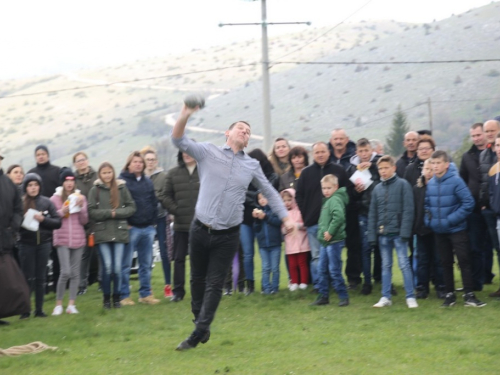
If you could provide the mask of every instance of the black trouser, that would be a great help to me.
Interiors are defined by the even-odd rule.
[[[52,244],[49,242],[38,245],[29,245],[21,243],[18,244],[19,248],[19,256],[21,263],[21,267],[30,289],[30,295],[35,291],[35,311],[40,313],[43,309],[43,305],[45,292],[46,274],[47,265],[52,248]]]
[[[173,287],[173,291],[174,295],[184,299],[185,293],[185,262],[189,247],[189,232],[184,232],[174,231],[173,259],[174,265]]]
[[[225,234],[211,234],[195,221],[192,222],[190,233],[190,250],[192,309],[195,319],[196,329],[199,331],[205,331],[209,329],[222,296],[222,290],[229,267],[238,248],[239,238],[239,230]]]
[[[361,284],[362,262],[361,250],[362,248],[361,235],[359,225],[358,214],[356,210],[350,209],[346,209],[346,239],[347,255],[345,271],[349,284]]]
[[[445,284],[446,293],[455,292],[453,269],[454,263],[454,253],[456,255],[461,273],[464,291],[466,293],[473,292],[473,282],[471,268],[469,239],[466,230],[448,234],[435,234],[436,244],[442,264],[444,284]]]

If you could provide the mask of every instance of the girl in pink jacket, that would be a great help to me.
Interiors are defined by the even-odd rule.
[[[285,252],[287,257],[291,282],[289,287],[290,291],[295,291],[299,288],[303,290],[307,288],[309,276],[308,256],[310,251],[306,228],[303,224],[303,220],[299,209],[295,200],[295,189],[287,189],[280,192],[285,206],[288,210],[290,219],[295,223],[296,229],[292,232],[288,234],[284,231]]]
[[[60,265],[60,276],[58,280],[56,292],[56,305],[53,311],[52,315],[61,315],[63,311],[62,302],[68,280],[70,281],[69,303],[65,313],[72,314],[78,313],[75,303],[80,276],[80,267],[83,250],[87,240],[84,226],[88,221],[87,202],[85,196],[81,195],[74,196],[70,198],[70,195],[75,193],[75,176],[69,168],[63,168],[60,175],[62,186],[57,188],[55,193],[50,199],[56,207],[57,212],[62,219],[62,224],[61,228],[53,232],[53,244],[57,249],[58,257]],[[75,201],[71,204],[68,204],[70,201]]]

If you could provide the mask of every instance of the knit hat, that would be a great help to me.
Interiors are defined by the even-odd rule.
[[[60,173],[60,181],[61,185],[67,180],[75,180],[75,176],[71,169],[67,167],[62,167]]]
[[[35,155],[38,150],[42,150],[46,152],[49,156],[49,152],[47,146],[43,145],[38,145],[35,149]]]
[[[40,176],[38,174],[34,173],[27,173],[24,178],[22,184],[22,189],[23,193],[26,193],[26,189],[28,184],[33,181],[39,182],[38,183],[40,187],[40,191],[41,193],[42,185],[42,180]]]

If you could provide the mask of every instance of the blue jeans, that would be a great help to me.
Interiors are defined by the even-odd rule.
[[[269,294],[272,292],[278,292],[279,288],[279,280],[280,274],[279,270],[280,266],[281,246],[274,247],[264,248],[259,248],[260,253],[262,262],[262,289],[265,294]],[[272,274],[272,281],[270,281],[271,272]]]
[[[102,243],[98,244],[100,260],[102,265],[101,270],[101,287],[104,295],[111,295],[111,278],[113,281],[113,295],[120,295],[121,287],[121,270],[125,245],[124,243],[111,242],[107,243]]]
[[[156,225],[156,233],[159,245],[161,259],[162,261],[162,267],[165,281],[165,285],[171,285],[171,271],[170,262],[167,251],[167,246],[166,215],[165,217],[157,218]]]
[[[493,210],[489,209],[485,209],[481,211],[481,213],[485,219],[491,242],[490,241],[491,247],[485,248],[485,282],[491,282],[494,276],[492,272],[494,257],[493,249],[495,249],[497,253],[499,265],[500,267],[500,255],[499,240],[497,230],[497,216]]]
[[[324,296],[329,297],[329,280],[331,279],[332,286],[336,291],[340,299],[348,299],[348,294],[344,279],[342,275],[342,250],[345,244],[344,240],[327,245],[326,247],[322,245],[320,247],[320,254],[318,267],[319,279],[319,293]]]
[[[121,299],[128,298],[130,295],[130,288],[129,284],[130,274],[134,249],[137,253],[139,266],[138,273],[140,285],[139,292],[139,296],[143,298],[151,295],[151,279],[152,257],[152,249],[155,233],[155,229],[152,225],[144,228],[133,227],[129,230],[130,236],[130,241],[125,250],[123,259],[121,275],[122,279],[121,292]]]
[[[416,235],[417,243],[416,249],[417,267],[417,289],[429,293],[429,287],[431,271],[432,270],[434,286],[439,290],[444,290],[443,272],[440,258],[435,245],[434,232],[423,236]]]
[[[320,244],[317,238],[318,224],[313,226],[307,227],[307,232],[311,253],[311,257],[310,268],[313,285],[315,289],[319,290],[319,277],[318,266],[320,254]]]
[[[245,224],[241,224],[240,229],[240,240],[243,251],[243,263],[245,272],[245,276],[247,280],[254,280],[254,255],[255,239],[255,235],[253,227]]]
[[[406,293],[406,298],[415,298],[412,272],[409,261],[408,252],[408,242],[403,241],[400,236],[390,236],[380,235],[378,239],[382,260],[382,296],[391,299],[392,270],[393,260],[393,249],[395,248],[398,260],[398,264],[403,276],[404,286]]]

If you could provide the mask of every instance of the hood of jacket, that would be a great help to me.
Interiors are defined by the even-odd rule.
[[[339,187],[335,192],[329,199],[333,197],[337,197],[341,199],[345,206],[346,204],[346,207],[349,201],[349,197],[347,191],[348,190],[344,187]]]
[[[283,194],[286,193],[290,194],[292,198],[292,209],[298,208],[295,198],[295,193],[296,195],[295,189],[294,189],[288,188],[290,189],[286,189],[280,192],[280,194],[283,198]]]
[[[102,186],[106,187],[106,186],[102,180],[98,178],[93,184],[96,186]],[[123,180],[118,178],[116,179],[117,185],[118,187],[123,186],[127,183]]]
[[[33,181],[37,181],[40,187],[40,188],[39,192],[37,196],[41,194],[42,188],[42,180],[40,176],[38,174],[34,173],[27,173],[24,178],[22,184],[22,191],[25,195],[26,191],[26,189],[28,184]]]
[[[360,164],[361,163],[360,159],[358,155],[353,155],[350,159],[350,163],[356,166]],[[369,161],[371,162],[379,155],[375,152],[372,152],[372,154]]]

